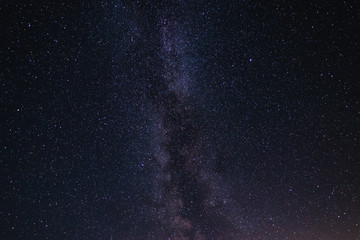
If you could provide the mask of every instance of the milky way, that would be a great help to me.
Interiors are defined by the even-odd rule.
[[[186,51],[187,45],[186,40],[182,35],[181,23],[177,22],[176,17],[170,16],[161,19],[161,54],[163,62],[162,78],[166,87],[155,102],[159,120],[158,127],[154,133],[154,138],[160,138],[155,146],[155,156],[160,166],[160,174],[155,186],[160,188],[160,194],[156,199],[164,210],[160,216],[161,220],[164,225],[165,233],[170,239],[206,239],[202,232],[208,228],[213,228],[213,232],[217,234],[219,230],[215,228],[215,224],[225,224],[217,221],[224,221],[219,214],[212,216],[209,201],[209,196],[214,189],[207,176],[211,170],[206,168],[206,157],[203,152],[204,143],[201,139],[199,134],[201,130],[194,116],[196,110],[191,102],[189,84],[189,75],[186,63]],[[211,219],[207,225],[201,224],[205,219]]]

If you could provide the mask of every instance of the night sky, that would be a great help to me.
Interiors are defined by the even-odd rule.
[[[213,0],[123,1],[72,1],[74,2],[28,1],[24,4],[13,1],[0,1],[0,239],[149,240],[356,240],[360,239],[360,12],[357,1],[259,1],[241,0],[235,1]]]

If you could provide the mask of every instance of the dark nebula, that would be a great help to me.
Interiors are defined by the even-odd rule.
[[[0,239],[52,239],[163,240],[225,240],[276,239],[353,240],[360,239],[360,121],[359,76],[360,12],[356,3],[351,1],[192,1],[171,0],[167,1],[89,1],[82,3],[30,1],[26,3],[7,1],[0,3],[1,40],[0,151]]]

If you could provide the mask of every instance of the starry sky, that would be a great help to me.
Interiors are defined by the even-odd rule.
[[[15,1],[1,1],[0,10],[0,239],[186,240],[360,240],[360,232],[360,74],[360,10],[355,1],[301,1],[199,0],[137,1],[120,0],[116,1],[29,1],[22,3]]]

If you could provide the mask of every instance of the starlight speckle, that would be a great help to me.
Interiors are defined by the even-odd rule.
[[[0,239],[214,240],[291,239],[359,239],[360,149],[359,143],[360,125],[358,52],[359,34],[356,28],[359,21],[358,9],[351,2],[287,1],[261,3],[250,1],[92,1],[68,3],[41,1],[29,5],[5,0],[0,9],[2,43],[0,80],[1,84],[0,193]]]

